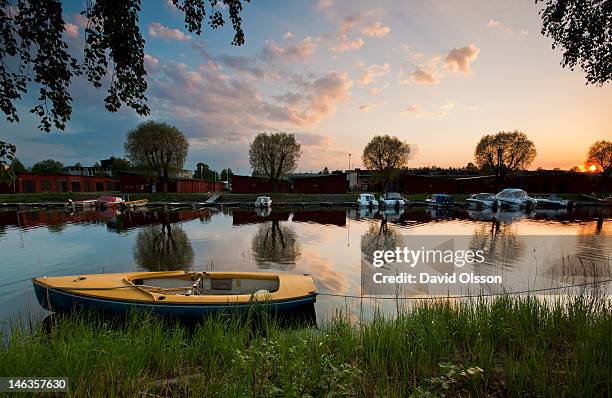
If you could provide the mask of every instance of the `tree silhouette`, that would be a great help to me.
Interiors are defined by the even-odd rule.
[[[0,108],[10,122],[19,122],[15,102],[33,86],[39,88],[38,103],[29,110],[40,118],[39,128],[48,132],[53,127],[63,130],[72,113],[70,86],[74,76],[84,75],[95,88],[101,88],[106,77],[111,77],[104,105],[108,111],[115,112],[124,104],[143,116],[149,114],[145,93],[147,88],[146,73],[144,66],[144,40],[139,25],[141,9],[141,0],[94,0],[83,2],[87,5],[81,13],[87,21],[83,62],[79,62],[70,52],[63,33],[66,26],[62,2],[58,0],[35,1],[19,0],[0,0]],[[241,14],[245,0],[171,0],[177,9],[184,14],[185,26],[190,32],[201,35],[206,18],[210,28],[217,29],[224,25],[228,15],[234,31],[232,45],[241,46],[244,42]]]

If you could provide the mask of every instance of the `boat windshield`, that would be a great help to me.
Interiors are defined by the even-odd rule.
[[[278,291],[279,287],[279,278],[246,278],[238,276],[233,278],[223,278],[202,276],[196,277],[200,274],[194,274],[181,277],[155,278],[134,280],[133,283],[137,285],[142,285],[144,289],[154,291],[159,288],[166,294],[193,295],[231,295],[271,293]]]
[[[393,192],[391,193],[387,193],[385,198],[388,199],[402,199],[400,194],[398,193]]]

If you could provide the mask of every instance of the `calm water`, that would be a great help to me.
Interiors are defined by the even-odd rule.
[[[393,247],[406,235],[462,235],[481,246],[495,247],[498,237],[505,237],[503,263],[493,262],[485,265],[493,269],[503,269],[508,281],[504,289],[516,291],[531,287],[544,287],[586,280],[610,279],[612,209],[577,209],[571,212],[543,210],[532,213],[449,210],[415,208],[400,212],[374,213],[352,209],[308,209],[302,210],[259,212],[249,209],[236,209],[223,211],[175,209],[167,212],[157,209],[125,214],[116,211],[67,213],[62,210],[0,211],[0,285],[40,275],[52,276],[110,272],[180,269],[218,271],[257,271],[274,270],[312,274],[320,291],[345,295],[362,295],[362,267],[371,265],[369,259],[373,248]],[[569,250],[577,253],[577,260],[559,265],[534,267],[528,245],[530,235],[564,235],[572,237]],[[30,281],[0,287],[0,321],[30,313],[41,314]],[[373,306],[372,301],[320,296],[316,305],[317,318],[326,318],[338,309],[348,308],[354,313]],[[410,294],[423,295],[445,293],[421,284]]]

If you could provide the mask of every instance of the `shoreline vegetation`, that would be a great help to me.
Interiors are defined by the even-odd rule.
[[[117,192],[88,192],[76,193],[70,192],[66,193],[0,194],[0,206],[4,204],[8,205],[21,203],[62,204],[69,199],[76,200],[84,200],[106,195],[119,195],[127,197],[131,200],[147,199],[151,202],[162,203],[172,203],[180,202],[186,204],[205,202],[211,195],[204,193],[132,193],[128,194]],[[283,193],[239,194],[227,192],[221,192],[216,204],[233,203],[249,203],[254,202],[257,196],[265,195],[270,196],[274,203],[279,202],[286,204],[318,204],[322,203],[345,204],[356,202],[360,192],[351,192],[343,194],[305,194]],[[582,203],[589,203],[588,199],[580,194],[558,194],[560,198]],[[427,197],[428,193],[418,193],[416,194],[403,194],[402,196],[410,201],[424,201]],[[457,203],[464,203],[469,194],[451,194]],[[534,196],[549,196],[544,193],[535,193]],[[375,193],[376,198],[381,193]]]
[[[75,314],[41,324],[29,333],[15,326],[11,335],[6,339],[0,354],[0,375],[5,376],[45,376],[69,377],[69,396],[136,396],[141,394],[159,396],[410,396],[418,397],[443,396],[610,396],[612,392],[612,305],[608,297],[580,295],[543,300],[533,297],[500,297],[492,300],[476,299],[465,301],[442,300],[408,306],[398,301],[396,317],[375,314],[371,321],[361,323],[341,311],[332,319],[310,328],[283,327],[277,318],[265,315],[242,317],[211,316],[194,327],[160,321],[144,314],[132,314],[126,322],[115,323],[93,315]]]

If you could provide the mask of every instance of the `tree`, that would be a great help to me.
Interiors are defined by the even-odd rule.
[[[115,157],[111,157],[111,164],[112,174],[113,176],[117,176],[120,172],[129,170],[130,168],[130,164],[129,160],[121,158]]]
[[[32,172],[34,173],[51,174],[55,174],[62,173],[64,166],[62,162],[51,159],[46,159],[35,163],[32,167]]]
[[[249,154],[249,158],[254,174],[266,176],[273,181],[276,181],[285,175],[295,170],[302,153],[300,144],[296,142],[294,135],[283,132],[277,133],[262,133],[258,134],[250,145]]]
[[[15,157],[12,161],[10,167],[11,171],[16,175],[16,174],[23,173],[27,172],[27,168]]]
[[[211,169],[208,164],[202,163],[197,163],[196,170],[193,175],[193,178],[198,179],[213,181],[219,180],[219,175],[216,171]]]
[[[33,86],[38,87],[38,103],[29,110],[40,118],[39,128],[48,132],[53,127],[63,130],[72,113],[70,87],[74,76],[84,75],[95,88],[101,88],[109,76],[108,93],[105,99],[105,107],[112,112],[118,111],[123,104],[142,115],[150,114],[145,95],[147,87],[144,54],[145,41],[140,30],[139,21],[141,10],[141,0],[93,0],[85,2],[85,8],[81,13],[87,20],[83,61],[81,62],[71,55],[63,34],[66,25],[62,2],[58,0],[37,1],[17,0],[0,0],[0,108],[11,122],[19,121],[15,102]],[[216,29],[223,26],[228,15],[234,31],[232,45],[240,46],[245,42],[241,14],[245,0],[172,0],[173,5],[184,14],[185,26],[192,34],[201,35],[206,18],[211,29]]]
[[[74,164],[75,169],[76,168],[80,168],[78,169],[82,168],[82,166],[80,162],[78,162]]]
[[[15,175],[10,168],[9,163],[13,161],[15,157],[16,147],[13,145],[3,141],[0,141],[0,183],[10,184],[14,181]]]
[[[162,192],[167,192],[169,179],[175,172],[183,167],[188,152],[189,144],[183,133],[175,127],[165,123],[160,123],[152,121],[148,121],[142,123],[135,128],[127,133],[127,139],[124,145],[126,155],[133,165],[152,174],[155,174],[162,186]]]
[[[608,0],[536,0],[536,3],[545,1],[545,6],[540,12],[543,21],[542,34],[553,40],[552,48],[559,48],[563,50],[562,66],[573,70],[577,65],[585,72],[587,83],[596,84],[600,86],[612,80],[612,53],[610,49],[612,45],[611,35],[612,29],[612,1]]]
[[[324,174],[329,174],[329,170],[327,166],[325,166],[323,170],[319,173]]]
[[[233,174],[232,170],[229,168],[221,170],[220,179],[223,181],[230,181]]]
[[[410,144],[401,141],[398,137],[385,135],[383,136],[376,136],[365,146],[362,156],[363,165],[368,169],[377,170],[379,178],[383,184],[384,189],[387,189],[390,182],[399,169],[406,166],[408,162],[411,150]]]
[[[602,173],[606,175],[612,172],[612,142],[604,140],[602,140],[594,143],[589,149],[587,156],[587,164],[593,164],[597,166],[602,172]]]
[[[498,180],[502,179],[509,173],[527,168],[535,158],[537,153],[534,143],[521,131],[507,132],[501,131],[496,134],[487,135],[483,136],[477,145],[474,154],[475,162],[481,169],[490,170],[495,175]]]

